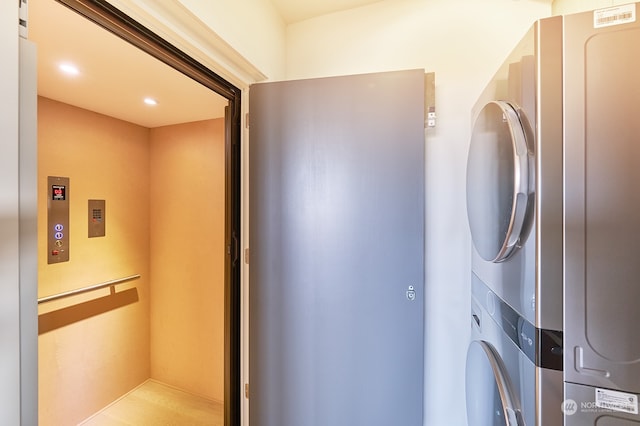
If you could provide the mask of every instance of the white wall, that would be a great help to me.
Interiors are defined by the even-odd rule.
[[[280,80],[284,78],[284,63],[285,25],[270,0],[205,1],[199,0],[178,0],[186,7],[209,26],[238,52],[247,59],[271,80]]]
[[[466,351],[469,336],[470,262],[470,236],[467,223],[465,199],[465,171],[471,120],[471,107],[486,84],[511,50],[537,18],[549,16],[552,12],[550,2],[501,0],[389,0],[349,11],[300,22],[287,28],[286,77],[292,79],[414,68],[423,68],[436,73],[436,97],[437,129],[427,132],[426,161],[426,237],[426,296],[425,425],[465,426],[464,376]]]
[[[0,158],[0,249],[0,398],[0,417],[3,423],[16,425],[20,424],[20,343],[19,294],[18,189],[18,104],[19,69],[18,42],[18,1],[0,2],[0,57],[2,57],[2,77],[0,81],[0,144],[2,151]]]
[[[556,15],[569,14],[603,8],[630,3],[633,0],[555,0],[553,4],[553,14]]]

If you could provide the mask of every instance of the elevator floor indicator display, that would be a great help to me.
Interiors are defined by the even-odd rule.
[[[47,238],[48,242],[47,247],[48,253],[47,258],[49,264],[64,262],[69,261],[69,178],[63,177],[54,177],[50,176],[48,179],[48,193],[47,208],[48,232]]]
[[[65,201],[66,199],[66,186],[62,185],[52,185],[52,200],[57,201]]]

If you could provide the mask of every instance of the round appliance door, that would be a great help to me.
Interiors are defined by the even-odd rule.
[[[468,348],[466,366],[466,402],[468,423],[477,426],[525,426],[517,394],[513,393],[512,385],[501,359],[492,345],[484,341],[477,340],[472,342]]]
[[[505,260],[524,244],[531,224],[533,205],[534,170],[532,146],[529,127],[521,112],[508,103],[501,101],[493,101],[484,106],[475,122],[471,139],[467,164],[467,212],[473,243],[479,255],[484,259],[491,262],[500,262]]]

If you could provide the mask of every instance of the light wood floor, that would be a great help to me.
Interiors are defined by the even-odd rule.
[[[140,386],[81,424],[83,426],[207,426],[223,426],[223,403],[209,400],[177,389],[152,380],[148,380]]]

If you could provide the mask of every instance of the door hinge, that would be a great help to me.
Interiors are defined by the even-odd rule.
[[[245,128],[248,129],[249,129],[249,113],[246,113],[245,116]]]
[[[247,383],[246,382],[244,387],[245,393],[244,391],[245,395],[245,398],[248,399],[249,399],[249,384]]]
[[[435,72],[425,73],[425,128],[432,128],[436,127],[436,116],[435,93]]]
[[[247,265],[249,264],[250,253],[249,248],[246,248],[244,252],[244,260]]]
[[[28,37],[28,5],[27,0],[19,0],[19,33],[20,37],[27,39]]]

